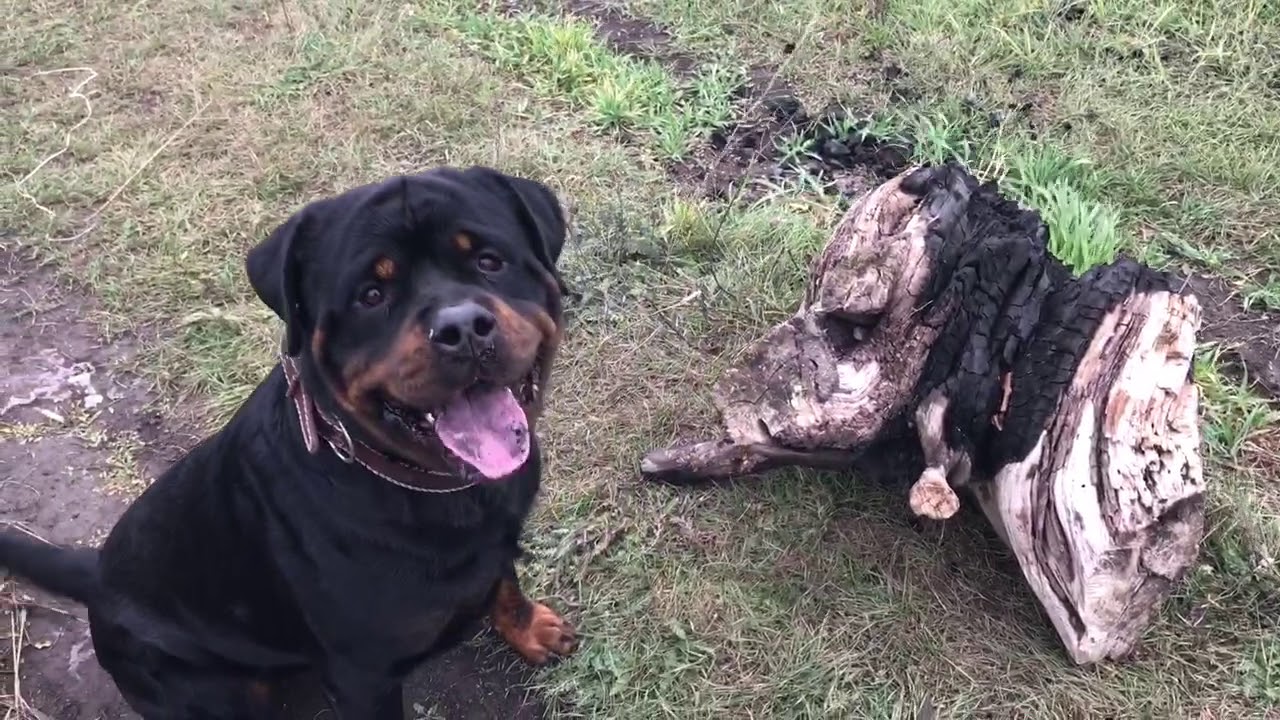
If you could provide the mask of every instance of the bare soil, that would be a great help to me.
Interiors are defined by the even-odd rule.
[[[705,197],[749,201],[760,197],[779,184],[802,173],[818,180],[827,191],[852,199],[908,167],[910,147],[860,136],[861,125],[845,123],[846,110],[834,105],[813,113],[806,110],[788,82],[774,67],[755,67],[748,70],[746,82],[735,93],[742,114],[729,126],[713,134],[705,146],[697,149],[689,159],[671,165],[670,170],[676,182]],[[672,47],[672,34],[650,20],[629,15],[616,5],[593,0],[563,0],[564,11],[592,22],[600,39],[614,51],[659,62],[678,78],[689,78],[697,74],[699,60]],[[784,145],[803,148],[804,152],[788,158],[779,149]]]
[[[1280,314],[1273,312],[1262,312],[1246,310],[1236,292],[1223,280],[1202,275],[1192,275],[1187,279],[1203,310],[1203,323],[1200,335],[1200,340],[1220,343],[1243,370],[1246,377],[1274,398],[1280,398]]]
[[[93,326],[88,302],[58,288],[49,275],[10,251],[0,256],[0,363],[5,377],[0,382],[0,422],[6,430],[0,437],[0,465],[3,469],[0,520],[54,543],[78,544],[99,542],[127,504],[127,497],[103,491],[115,469],[114,444],[147,422],[141,412],[152,397],[145,383],[115,369],[129,366],[137,351],[136,340],[125,336],[104,343]],[[22,640],[16,683],[11,641],[0,646],[0,661],[5,677],[0,693],[58,720],[134,718],[95,659],[83,608],[29,587],[6,581],[3,628]]]
[[[697,60],[690,55],[675,50],[672,46],[672,37],[670,33],[658,25],[644,18],[638,18],[625,13],[618,6],[597,0],[565,0],[564,7],[568,12],[591,21],[600,39],[617,53],[652,59],[660,62],[678,77],[691,77],[697,70]]]
[[[0,469],[0,522],[58,544],[98,544],[136,493],[198,439],[149,409],[158,398],[146,381],[128,371],[145,345],[131,334],[104,339],[94,318],[93,302],[84,294],[60,285],[48,271],[11,249],[0,250]],[[95,659],[83,607],[0,576],[0,709],[21,702],[30,716],[69,720],[122,720],[135,718]],[[524,690],[529,671],[491,632],[478,629],[478,637],[419,669],[408,682],[408,718],[427,720],[533,720],[546,714],[542,704]],[[305,687],[289,704],[291,717],[312,719],[328,715],[320,697]],[[20,656],[14,659],[11,639],[20,635]]]

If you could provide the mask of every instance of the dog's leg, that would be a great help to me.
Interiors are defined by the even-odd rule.
[[[514,567],[511,567],[498,582],[490,612],[491,621],[494,627],[510,646],[529,662],[535,664],[543,664],[553,656],[567,656],[576,649],[577,639],[573,627],[546,605],[530,601],[520,589]]]
[[[331,667],[326,674],[325,693],[339,720],[403,720],[405,715],[402,682],[387,675],[377,675],[347,667]]]

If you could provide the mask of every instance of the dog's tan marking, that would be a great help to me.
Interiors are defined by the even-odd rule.
[[[571,625],[543,603],[534,603],[524,596],[514,579],[504,578],[499,583],[490,615],[493,626],[509,645],[530,663],[539,665],[547,662],[553,656],[567,656],[575,650],[577,645],[576,633]]]
[[[374,273],[377,278],[383,281],[389,281],[395,279],[397,272],[397,267],[394,261],[387,257],[383,257],[378,259],[374,265]]]
[[[273,688],[268,682],[258,680],[249,682],[247,689],[250,703],[256,708],[261,708],[263,709],[271,707],[273,699]]]
[[[376,399],[376,391],[385,391],[395,399],[402,399],[402,380],[409,378],[430,380],[431,376],[431,357],[425,348],[425,334],[417,323],[407,323],[388,354],[382,357],[358,357],[342,365],[336,379],[323,372],[321,377],[329,387],[333,398],[346,413],[357,421],[361,429],[375,445],[388,449],[393,449],[407,459],[431,467],[440,459],[420,446],[397,442],[387,433],[382,425]],[[313,339],[313,355],[319,357],[320,346]],[[433,388],[422,391],[432,393],[445,391]]]
[[[458,233],[454,238],[454,244],[461,253],[470,253],[474,244],[472,239],[467,233]]]
[[[543,310],[536,310],[531,318],[513,308],[508,302],[494,295],[488,295],[486,303],[493,314],[500,332],[517,366],[532,363],[545,342],[555,337],[555,324]]]

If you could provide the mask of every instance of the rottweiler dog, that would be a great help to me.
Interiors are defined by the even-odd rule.
[[[276,690],[300,672],[320,675],[327,700],[343,720],[402,720],[402,681],[417,663],[459,642],[486,613],[496,631],[524,658],[535,665],[572,652],[577,642],[571,625],[545,605],[527,599],[518,585],[515,564],[523,525],[539,487],[541,466],[536,427],[562,331],[563,284],[555,267],[568,231],[563,206],[547,185],[483,167],[445,168],[364,186],[306,205],[247,254],[247,274],[255,292],[285,323],[280,362],[225,426],[172,466],[128,508],[100,549],[58,548],[10,532],[0,536],[0,567],[86,605],[96,654],[131,706],[147,720],[238,720],[278,717]]]

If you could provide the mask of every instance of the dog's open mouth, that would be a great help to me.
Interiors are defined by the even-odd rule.
[[[422,442],[434,437],[455,456],[489,480],[498,480],[516,471],[527,461],[530,450],[530,429],[524,407],[533,404],[539,398],[541,374],[540,363],[535,363],[529,374],[518,385],[502,386],[479,382],[467,388],[443,405],[429,412],[403,406],[387,401],[383,402],[384,420],[400,425]]]

